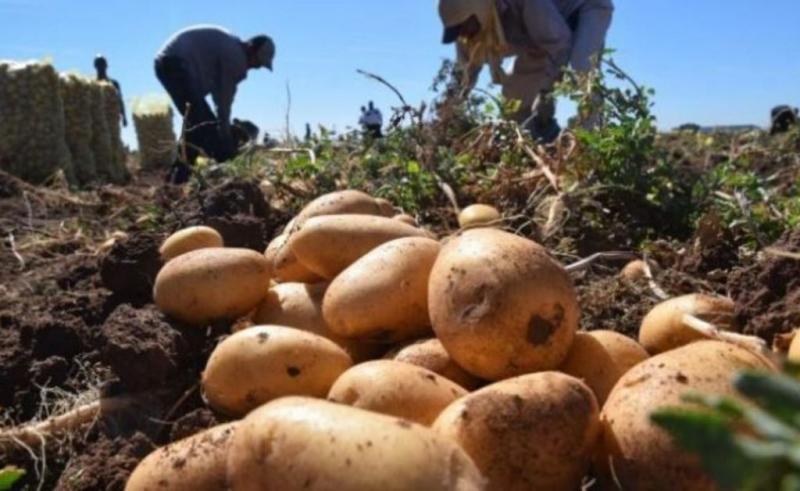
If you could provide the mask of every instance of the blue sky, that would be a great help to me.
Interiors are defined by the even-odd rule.
[[[432,0],[264,0],[258,1],[156,0],[0,0],[0,58],[25,59],[51,56],[59,69],[91,73],[94,53],[101,52],[109,58],[111,75],[121,82],[126,99],[162,90],[153,74],[153,56],[169,34],[193,23],[212,23],[224,26],[244,37],[263,32],[272,36],[278,45],[274,73],[254,71],[240,87],[233,115],[252,120],[271,133],[280,133],[284,126],[287,82],[292,92],[291,122],[294,130],[301,133],[304,123],[320,123],[342,130],[356,121],[359,106],[371,99],[384,108],[396,104],[393,93],[355,73],[358,67],[380,74],[396,85],[411,102],[430,98],[430,82],[443,57],[451,56],[451,49],[440,44],[441,27]],[[656,89],[656,112],[661,127],[667,128],[689,121],[705,124],[767,124],[770,106],[782,103],[800,104],[800,0],[697,0],[616,0],[616,13],[607,44],[617,50],[616,58],[637,80]],[[133,140],[130,128],[124,133],[127,141]],[[570,108],[562,104],[562,118]]]

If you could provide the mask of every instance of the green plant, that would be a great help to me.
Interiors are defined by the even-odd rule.
[[[0,491],[8,491],[12,489],[13,485],[21,479],[25,474],[24,470],[14,466],[6,466],[0,470]]]
[[[742,399],[688,393],[683,399],[693,405],[687,408],[665,408],[651,415],[655,423],[668,431],[682,448],[698,455],[704,467],[723,490],[739,491],[800,490],[800,382],[791,373],[777,374],[747,371],[736,375],[733,384]]]

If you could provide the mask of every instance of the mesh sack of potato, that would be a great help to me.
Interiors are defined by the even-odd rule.
[[[173,113],[168,98],[160,96],[150,96],[135,100],[133,106],[133,119],[138,142],[140,157],[140,164],[143,169],[166,168],[172,165],[175,160],[177,152],[176,137],[173,128]]]
[[[91,140],[92,151],[99,180],[103,182],[109,182],[114,180],[112,174],[112,162],[113,157],[108,126],[106,120],[104,104],[104,95],[98,83],[94,81],[86,81],[89,85],[91,100],[92,142]]]
[[[96,180],[98,176],[93,149],[93,133],[92,110],[93,97],[91,83],[84,78],[76,74],[62,74],[60,81],[60,89],[64,110],[66,140],[71,155],[77,181],[82,185]]]
[[[0,168],[28,181],[39,182],[46,180],[61,169],[69,179],[72,175],[69,155],[64,139],[64,121],[62,104],[58,89],[58,76],[54,68],[48,63],[34,61],[21,63],[17,62],[0,60]]]
[[[109,134],[111,149],[111,159],[109,162],[109,170],[112,182],[123,182],[129,178],[129,172],[126,166],[125,150],[121,136],[121,110],[119,94],[116,88],[109,82],[102,81],[97,83],[103,95],[103,111]]]

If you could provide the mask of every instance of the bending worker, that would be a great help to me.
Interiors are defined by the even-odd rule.
[[[473,87],[484,64],[489,65],[494,83],[501,84],[505,98],[522,101],[521,108],[514,118],[525,125],[535,138],[548,142],[556,138],[561,131],[555,119],[555,101],[551,90],[561,76],[562,68],[569,65],[578,73],[586,73],[595,67],[604,46],[606,34],[611,22],[613,7],[612,0],[439,0],[439,13],[445,28],[442,43],[457,43],[457,59],[465,74],[464,87],[468,90]],[[503,58],[516,56],[512,72],[507,74],[502,66]]]
[[[108,62],[104,56],[98,54],[94,60],[94,66],[96,70],[96,80],[101,81],[105,81],[112,84],[116,90],[118,95],[122,125],[126,127],[128,123],[126,115],[125,107],[120,85],[117,81],[108,77]]]
[[[249,69],[266,68],[271,70],[275,51],[274,43],[268,36],[260,35],[244,41],[221,28],[212,26],[194,26],[179,32],[167,41],[156,57],[155,66],[156,75],[170,96],[179,113],[184,116],[184,130],[185,155],[178,156],[184,164],[192,165],[200,151],[220,162],[227,160],[235,155],[236,150],[231,130],[231,111],[238,84],[245,79]],[[205,99],[210,93],[216,107],[216,115],[211,109]]]

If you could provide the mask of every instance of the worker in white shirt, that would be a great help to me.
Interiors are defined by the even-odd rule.
[[[494,82],[502,85],[505,98],[521,101],[521,107],[515,117],[539,141],[550,142],[561,132],[555,117],[555,102],[552,92],[553,86],[561,77],[563,67],[570,66],[581,75],[596,67],[603,50],[614,7],[611,0],[439,0],[439,13],[444,26],[443,44],[456,43],[458,61],[465,73],[464,87],[468,90],[474,87],[483,65],[489,65]],[[516,56],[511,74],[506,73],[502,66],[503,59]]]
[[[382,138],[383,136],[382,132],[383,118],[382,114],[379,109],[377,109],[372,101],[370,101],[366,109],[362,106],[362,114],[359,122],[365,134],[373,138]]]

